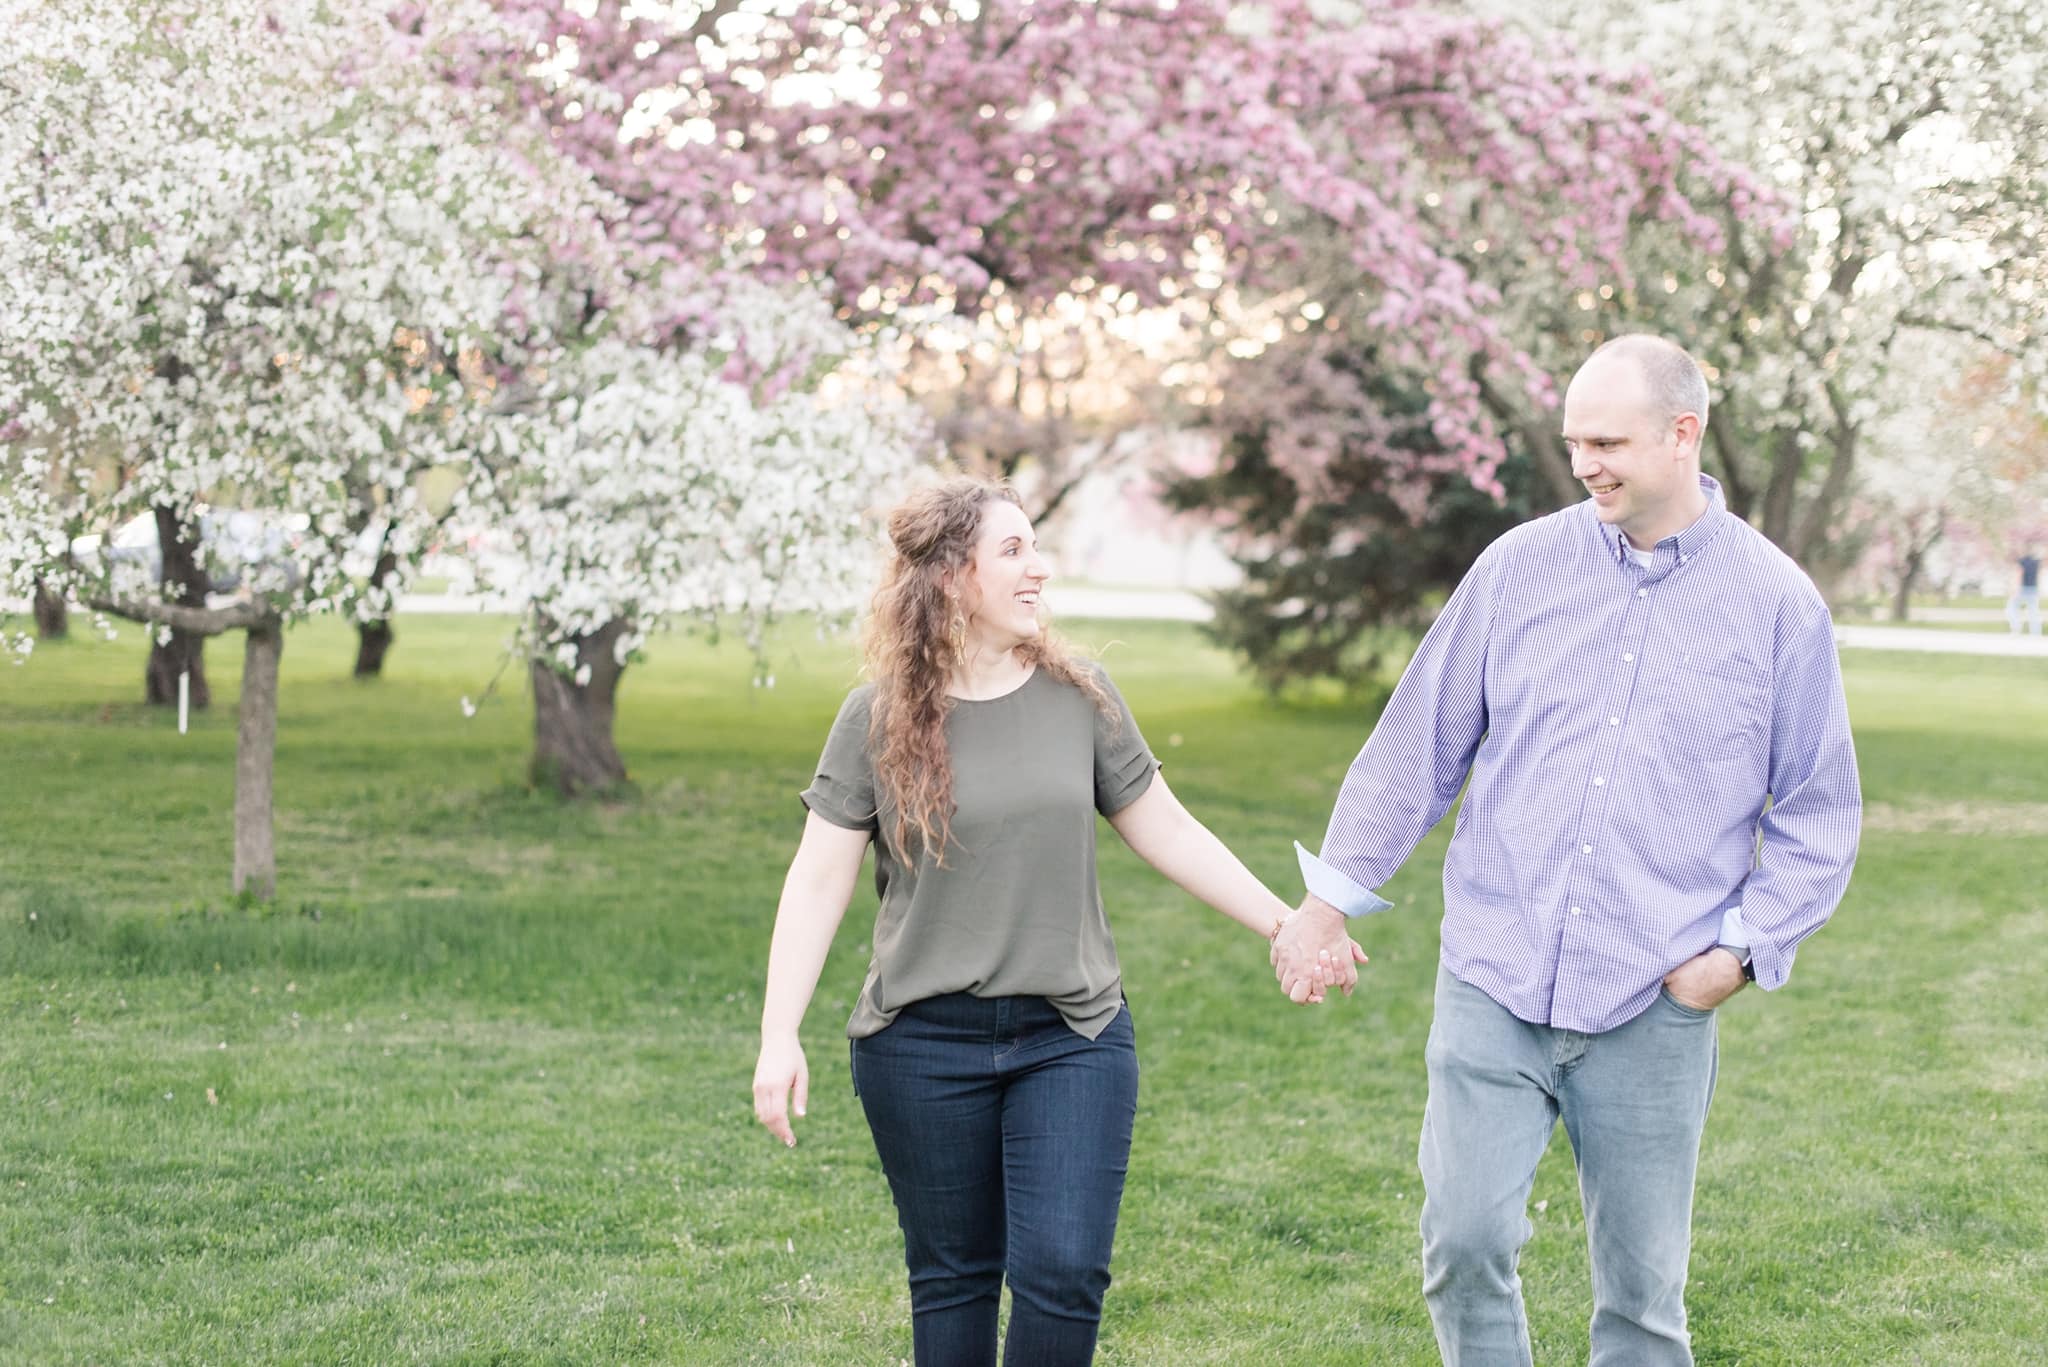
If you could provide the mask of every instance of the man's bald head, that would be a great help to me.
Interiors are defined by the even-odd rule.
[[[1706,381],[1697,363],[1685,349],[1665,339],[1649,334],[1625,334],[1608,340],[1593,353],[1580,371],[1581,375],[1606,366],[1630,366],[1641,379],[1646,397],[1661,422],[1668,422],[1687,412],[1697,415],[1702,432],[1708,418],[1709,394]]]
[[[1692,524],[1710,505],[1700,480],[1700,450],[1708,399],[1703,375],[1683,349],[1656,337],[1630,334],[1606,343],[1581,366],[1564,393],[1562,436],[1572,462],[1572,476],[1585,486],[1601,521],[1620,530],[1639,549],[1648,549]]]

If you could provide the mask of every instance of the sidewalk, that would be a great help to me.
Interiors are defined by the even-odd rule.
[[[1995,656],[2048,658],[2048,638],[2012,635],[2008,633],[1943,630],[1911,626],[1837,625],[1837,642],[1844,648]],[[1207,603],[1193,593],[1169,590],[1121,590],[1054,586],[1046,588],[1046,601],[1056,618],[1143,618],[1198,622],[1207,621],[1213,615]],[[2003,614],[1994,610],[1952,609],[1922,609],[1927,620],[1966,621],[2003,621]]]
[[[2006,632],[1941,630],[1909,626],[1837,625],[1837,643],[1846,648],[2048,659],[2048,637],[2014,636]],[[1047,604],[1055,619],[1131,619],[1206,622],[1214,615],[1208,604],[1193,592],[1159,589],[1122,589],[1054,585],[1046,591]],[[520,606],[509,599],[451,594],[403,594],[398,601],[399,616],[516,612]],[[1930,620],[1987,620],[2000,615],[1989,610],[1921,609]],[[28,603],[0,600],[0,613],[27,615]],[[1956,617],[1937,616],[1955,612]]]
[[[1061,586],[1046,589],[1047,606],[1054,618],[1089,619],[1132,619],[1204,622],[1214,616],[1208,604],[1194,593],[1174,590],[1148,589],[1119,589]],[[519,606],[507,598],[450,594],[408,594],[398,596],[398,614],[511,613]]]

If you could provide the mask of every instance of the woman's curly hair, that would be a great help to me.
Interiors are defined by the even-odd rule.
[[[954,781],[943,726],[953,704],[947,688],[962,659],[952,627],[957,604],[947,596],[946,580],[970,569],[986,510],[997,502],[1022,503],[1008,485],[957,475],[913,493],[889,514],[887,528],[891,553],[871,603],[863,636],[866,669],[874,684],[868,743],[880,802],[894,801],[893,845],[901,858],[913,863],[919,849],[935,849],[941,867],[951,838]],[[1062,642],[1044,631],[1018,647],[1019,654],[1053,677],[1080,689],[1113,722],[1120,716],[1098,675],[1074,657]]]

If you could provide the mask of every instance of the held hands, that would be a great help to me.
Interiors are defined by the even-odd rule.
[[[1747,980],[1740,963],[1735,956],[1717,946],[1680,964],[1664,977],[1664,986],[1681,1005],[1696,1010],[1712,1010],[1745,986]]]
[[[1357,983],[1357,966],[1369,961],[1361,947],[1345,933],[1344,914],[1311,895],[1294,914],[1285,918],[1273,939],[1270,959],[1282,991],[1296,1004],[1320,1004],[1331,986],[1338,987],[1348,997]]]
[[[759,1056],[752,1089],[757,1120],[787,1146],[794,1147],[796,1139],[791,1123],[791,1092],[794,1096],[793,1114],[799,1118],[806,1113],[809,1078],[805,1056],[795,1034],[765,1037]]]

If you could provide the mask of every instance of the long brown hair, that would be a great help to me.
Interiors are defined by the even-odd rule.
[[[946,688],[963,657],[953,622],[958,608],[947,595],[946,580],[961,576],[971,565],[986,510],[997,502],[1022,503],[1008,485],[957,475],[913,493],[891,512],[886,523],[891,551],[867,618],[863,638],[866,669],[875,684],[868,741],[879,799],[894,800],[893,846],[903,859],[914,863],[919,849],[934,849],[941,866],[951,837],[953,778],[943,727],[954,702]],[[1019,654],[1052,676],[1079,689],[1113,722],[1120,716],[1096,673],[1074,657],[1062,641],[1046,630],[1018,647]]]

